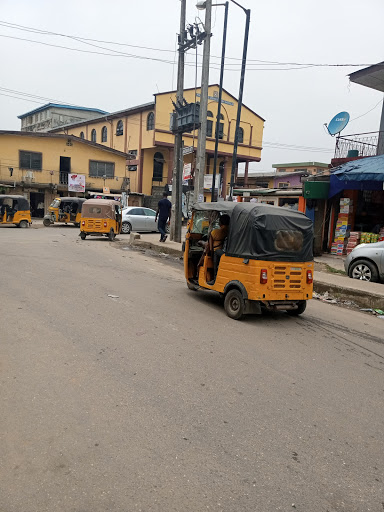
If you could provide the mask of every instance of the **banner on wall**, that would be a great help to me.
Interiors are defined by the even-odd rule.
[[[85,191],[85,175],[77,174],[68,174],[68,191],[84,193]]]

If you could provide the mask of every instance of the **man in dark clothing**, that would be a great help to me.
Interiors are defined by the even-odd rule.
[[[160,242],[165,242],[167,238],[166,231],[166,227],[167,221],[171,219],[171,210],[172,204],[167,198],[167,192],[163,192],[163,198],[158,202],[158,206],[155,220],[156,222],[158,218],[158,230],[161,235]]]

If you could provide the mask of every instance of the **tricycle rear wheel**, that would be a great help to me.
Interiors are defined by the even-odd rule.
[[[244,315],[245,307],[245,303],[243,297],[241,293],[238,289],[229,290],[225,296],[224,304],[224,308],[228,316],[233,319],[238,320]]]
[[[286,310],[286,313],[291,316],[297,316],[303,314],[306,309],[307,301],[299,301],[297,309],[290,310]]]

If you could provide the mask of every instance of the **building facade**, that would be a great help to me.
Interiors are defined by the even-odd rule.
[[[71,123],[88,120],[106,114],[104,110],[49,103],[19,116],[18,117],[21,121],[21,131],[46,132],[57,127]]]
[[[30,202],[34,216],[42,216],[54,198],[58,196],[80,195],[72,192],[68,194],[68,173],[85,175],[86,192],[102,192],[104,187],[108,187],[111,193],[119,194],[128,190],[128,165],[130,156],[117,150],[87,141],[71,135],[38,133],[33,132],[0,131],[0,188],[2,193],[23,194]]]
[[[272,167],[275,168],[278,173],[286,173],[303,172],[309,175],[329,175],[329,164],[318,162],[301,162],[297,163],[293,163],[273,164]]]
[[[129,164],[128,171],[130,182],[130,190],[150,196],[157,190],[171,184],[174,158],[174,136],[170,129],[170,116],[173,111],[172,101],[176,101],[176,91],[156,94],[153,102],[117,112],[84,122],[78,122],[50,131],[54,133],[71,134],[123,152],[133,153],[137,158]],[[227,193],[231,170],[237,108],[237,100],[223,89],[219,135],[218,162],[217,170],[219,181],[219,195],[224,198]],[[261,158],[264,119],[243,104],[241,117],[237,163],[259,162]],[[218,101],[218,85],[210,85],[207,120],[202,121],[207,123],[206,161],[206,174],[212,174],[215,139],[215,130]],[[191,164],[192,176],[194,172],[198,133],[198,129],[183,135],[184,146],[190,151],[184,158],[184,164]],[[184,94],[185,101],[192,103],[199,100],[200,89],[185,89]],[[205,198],[209,200],[210,195],[208,188],[205,192]]]

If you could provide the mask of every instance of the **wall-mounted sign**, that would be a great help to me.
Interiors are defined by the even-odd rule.
[[[103,194],[110,194],[110,188],[108,187],[103,187]]]
[[[85,175],[77,174],[68,174],[68,191],[77,192],[85,192]]]
[[[233,106],[235,104],[232,102],[221,99],[221,103]],[[218,97],[212,96],[208,96],[208,99],[214,101],[218,102]],[[202,95],[199,93],[197,93],[196,96],[199,97]]]

